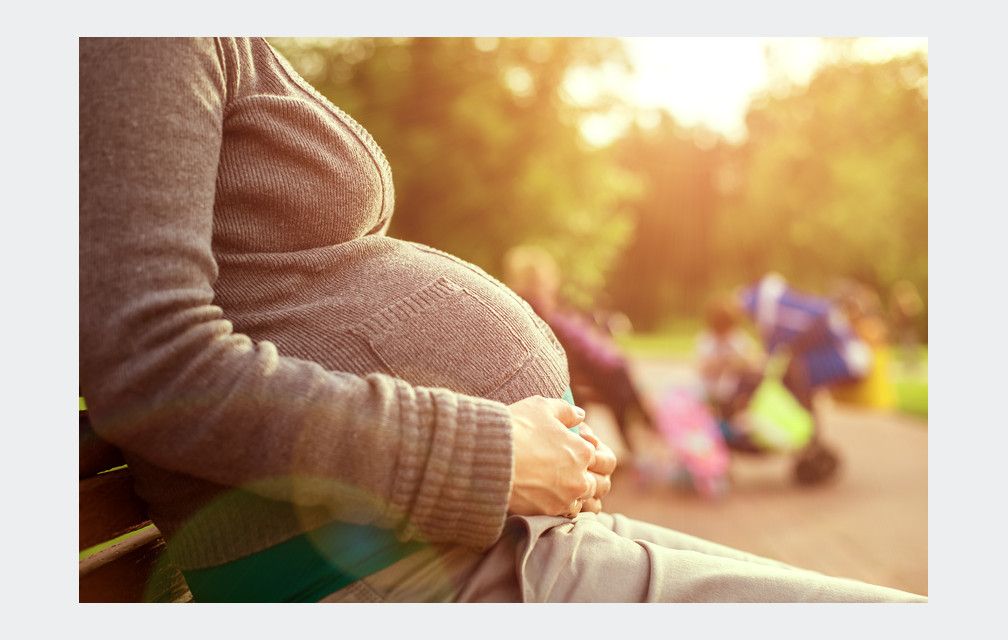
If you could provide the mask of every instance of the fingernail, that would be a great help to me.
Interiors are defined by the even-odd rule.
[[[583,419],[586,415],[584,410],[578,406],[574,406],[573,408],[575,413],[579,419]]]

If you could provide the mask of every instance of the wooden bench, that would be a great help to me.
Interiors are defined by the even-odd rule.
[[[118,449],[98,438],[91,427],[83,402],[80,414],[79,503],[80,555],[79,602],[189,602],[192,597],[181,573],[167,562],[164,539],[147,515],[147,505],[133,492],[133,478]]]

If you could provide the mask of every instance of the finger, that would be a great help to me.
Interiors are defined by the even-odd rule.
[[[580,495],[578,499],[583,500],[591,499],[591,498],[596,497],[598,489],[598,480],[599,476],[597,474],[590,472],[586,472],[587,487],[585,491]]]
[[[602,509],[602,503],[600,499],[593,498],[585,501],[584,502],[581,510],[585,512],[600,513]]]
[[[593,431],[587,423],[582,423],[579,427],[579,435],[584,439],[590,443],[597,448],[599,445],[599,440],[595,435]]]
[[[612,486],[611,481],[611,476],[608,475],[596,474],[596,488],[595,492],[590,499],[602,500],[610,491]]]
[[[614,452],[604,443],[601,443],[595,451],[594,459],[588,468],[589,471],[600,474],[605,475],[611,474],[616,468],[618,462]]]

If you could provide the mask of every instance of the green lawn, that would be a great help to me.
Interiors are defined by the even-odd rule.
[[[926,418],[928,417],[928,386],[926,380],[894,380],[894,385],[896,393],[898,406],[901,411]]]
[[[633,334],[619,337],[617,341],[628,355],[642,357],[666,357],[674,359],[688,359],[692,357],[695,338],[692,334],[677,333],[673,334]]]
[[[699,320],[684,319],[669,326],[663,331],[651,333],[631,333],[617,338],[618,343],[630,356],[657,357],[665,357],[677,359],[688,359],[692,357],[695,345],[696,337],[703,328]]]
[[[899,409],[907,413],[927,418],[928,414],[928,351],[925,345],[920,351],[918,366],[914,368],[909,368],[899,362],[897,354],[893,354],[891,370],[891,379],[897,399],[897,405]]]

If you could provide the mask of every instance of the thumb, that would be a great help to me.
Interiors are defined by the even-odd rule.
[[[555,417],[568,428],[572,428],[578,426],[584,421],[585,415],[585,411],[581,408],[570,404],[563,400],[554,400],[553,403]]]

